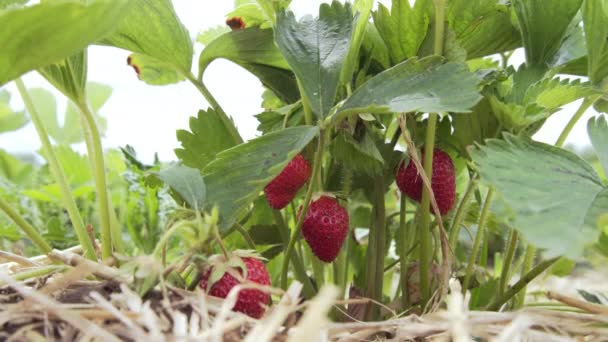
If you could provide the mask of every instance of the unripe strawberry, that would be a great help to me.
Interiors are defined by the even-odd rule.
[[[433,155],[433,161],[431,187],[441,214],[443,215],[450,211],[454,205],[456,192],[455,171],[453,161],[447,153],[441,150],[436,148]],[[420,201],[422,196],[423,183],[418,171],[413,161],[410,161],[406,168],[403,162],[400,164],[396,173],[396,182],[400,190],[413,200]],[[424,151],[421,158],[424,165]]]
[[[237,301],[233,309],[235,311],[244,313],[254,318],[258,318],[262,317],[265,311],[265,306],[270,302],[270,295],[263,291],[251,289],[246,289],[239,292]],[[239,281],[226,271],[221,278],[208,289],[209,278],[213,271],[213,266],[203,276],[199,286],[213,296],[222,298],[226,298],[233,287],[239,284]],[[261,260],[250,257],[245,257],[241,259],[247,268],[247,280],[262,285],[271,285],[270,277],[265,265]],[[242,275],[240,268],[238,272]]]
[[[264,189],[265,194],[269,204],[274,209],[281,209],[288,205],[293,199],[302,186],[308,181],[311,175],[311,169],[309,164],[300,153],[296,157],[291,160],[278,176],[273,179]]]
[[[315,255],[321,260],[325,262],[332,262],[338,255],[348,233],[349,219],[347,210],[339,204],[335,198],[325,195],[310,203],[302,227],[302,232],[306,241]]]

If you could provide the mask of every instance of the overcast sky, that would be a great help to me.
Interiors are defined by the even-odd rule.
[[[104,148],[132,145],[144,161],[151,161],[156,151],[162,160],[167,161],[176,159],[173,150],[180,145],[175,136],[176,129],[188,129],[188,117],[196,115],[198,109],[207,108],[207,103],[197,90],[188,82],[165,86],[150,86],[138,80],[134,72],[126,63],[129,52],[113,48],[93,46],[89,48],[89,80],[110,85],[114,92],[100,113],[108,119],[108,129],[103,141]],[[259,81],[247,72],[227,61],[215,61],[206,71],[205,82],[228,114],[234,117],[239,130],[246,140],[256,136],[257,121],[253,115],[260,112],[262,87]],[[178,15],[194,39],[198,33],[209,27],[225,23],[225,14],[232,10],[233,1],[173,0]],[[28,152],[40,149],[38,138],[32,125],[28,124],[25,128],[13,133],[0,135],[0,148],[13,152]],[[543,142],[554,143],[562,129],[578,106],[578,101],[551,117],[535,138]],[[590,111],[573,130],[568,141],[581,146],[589,143],[585,127],[587,119],[596,112]],[[309,13],[316,13],[321,0],[293,0],[292,9],[299,16]],[[30,73],[23,78],[27,87],[42,87],[53,90],[37,73]],[[22,103],[13,84],[3,86],[11,92],[13,107],[22,108]],[[64,112],[65,100],[56,92],[60,116]],[[523,61],[523,53],[517,53],[512,60],[516,65]],[[197,43],[196,52],[200,52],[201,46]],[[85,151],[84,146],[76,146],[81,151]]]

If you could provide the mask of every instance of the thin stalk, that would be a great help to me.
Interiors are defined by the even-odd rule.
[[[420,278],[421,304],[424,309],[430,299],[431,293],[430,268],[432,260],[432,247],[430,227],[430,195],[428,189],[424,186],[420,207],[422,213],[419,228],[420,247],[419,252],[420,266],[420,270],[419,274]],[[432,181],[432,167],[435,139],[436,124],[438,115],[435,113],[430,113],[427,127],[424,157],[424,169],[430,184]]]
[[[335,282],[339,287],[341,291],[341,295],[345,295],[346,286],[348,278],[349,266],[349,253],[351,240],[350,235],[352,229],[349,224],[349,230],[344,244],[338,256],[338,258],[334,265],[335,269]],[[352,170],[348,169],[344,169],[343,190],[344,195],[348,198],[350,194],[352,186],[352,179],[353,175]],[[351,87],[347,84],[347,89]]]
[[[325,137],[322,130],[319,135],[317,149],[315,156],[311,178],[304,200],[301,213],[302,213],[299,217],[295,228],[290,238],[289,243],[285,252],[281,272],[281,286],[283,289],[287,289],[288,272],[288,268],[291,255],[293,253],[296,242],[300,234],[306,213],[310,204],[315,186],[317,175],[321,170],[321,167],[323,155]]]
[[[377,229],[374,228],[376,214],[375,213],[376,208],[375,205],[372,209],[372,215],[370,216],[369,231],[368,236],[366,258],[367,262],[366,267],[365,278],[367,286],[366,293],[367,298],[376,298],[375,274],[374,269],[376,262],[377,253],[373,252],[377,243]]]
[[[302,260],[301,254],[297,250],[293,252],[293,256],[291,259],[294,269],[296,277],[304,286],[303,290],[305,295],[306,296],[314,294],[314,287],[307,274],[306,269]],[[284,246],[287,246],[289,242],[291,232],[280,211],[276,210],[273,210],[273,213],[275,221],[278,226],[279,230]]]
[[[310,105],[309,101],[307,98],[302,85],[300,81],[298,80],[297,82],[299,91],[301,95],[304,114],[305,124],[308,125],[312,125],[313,123],[313,114]]]
[[[194,229],[193,223],[189,221],[183,221],[173,225],[166,231],[158,242],[154,250],[152,255],[159,255],[166,245],[173,234],[174,234],[178,231],[183,229],[188,228]]]
[[[98,198],[97,202],[98,206],[102,247],[102,260],[111,258],[113,249],[112,232],[110,218],[111,202],[108,195],[103,152],[101,141],[101,137],[95,119],[86,102],[82,102],[77,104],[85,121],[83,127],[84,134],[90,135],[85,140],[89,153],[89,158],[92,162],[96,190]]]
[[[521,274],[529,273],[533,266],[536,254],[536,250],[535,246],[530,243],[528,243],[525,254]],[[522,308],[525,303],[525,299],[527,290],[527,286],[522,289],[521,293],[518,294],[516,298],[515,308]]]
[[[49,254],[52,250],[52,248],[33,226],[28,223],[10,204],[0,197],[0,207],[5,213],[30,239],[44,254]]]
[[[386,216],[384,192],[385,188],[384,179],[384,175],[380,175],[375,178],[374,184],[375,190],[375,208],[374,213],[375,215],[373,228],[376,232],[375,247],[372,253],[376,254],[374,267],[375,275],[373,282],[368,279],[368,286],[372,285],[375,289],[374,293],[375,297],[371,297],[378,302],[382,302],[383,295],[384,265],[384,255],[386,248]],[[373,320],[379,318],[379,306],[375,305],[370,305],[371,311],[370,316]]]
[[[411,234],[406,224],[406,205],[407,201],[404,195],[401,195],[400,204],[400,212],[399,219],[400,217],[399,225],[401,233],[405,234],[402,238],[402,242],[400,260],[400,273],[401,291],[402,295],[401,299],[402,303],[402,309],[408,308],[410,304],[409,302],[408,289],[408,277],[407,275],[409,267],[409,252],[410,246]]]
[[[218,115],[220,119],[232,138],[235,144],[240,144],[244,142],[238,131],[234,123],[228,116],[201,80],[199,81],[192,73],[188,71],[183,73],[188,80],[195,86],[215,111]]]
[[[12,276],[12,279],[16,281],[23,281],[28,279],[37,278],[48,275],[52,273],[61,272],[70,268],[69,266],[63,265],[47,265],[49,266],[44,266],[20,272]],[[0,281],[0,286],[6,285],[1,282]]]
[[[487,193],[485,201],[482,210],[474,243],[473,248],[471,252],[466,271],[463,283],[462,290],[464,294],[468,290],[471,278],[474,273],[475,266],[481,245],[485,232],[485,228],[487,220],[489,216],[491,202],[494,194],[494,189],[490,188]]]
[[[79,211],[77,207],[68,185],[67,179],[61,165],[58,160],[50,141],[48,134],[28,92],[21,79],[16,79],[15,83],[27,109],[41,141],[42,148],[47,158],[51,172],[59,186],[62,196],[64,206],[68,213],[76,234],[83,249],[85,256],[91,260],[97,261],[97,259],[92,241],[90,239]]]
[[[507,291],[497,297],[486,309],[490,311],[495,311],[499,309],[504,304],[512,298],[523,289],[534,279],[550,267],[559,260],[559,256],[551,259],[546,260],[538,264],[526,274]]]
[[[325,283],[325,266],[323,262],[319,259],[311,252],[310,253],[310,260],[312,265],[313,271],[313,273],[317,287],[318,288],[322,288]]]
[[[577,111],[564,128],[557,140],[555,144],[558,147],[562,147],[571,131],[576,124],[584,114],[591,105],[595,102],[598,97],[596,96],[591,96],[586,98],[585,98]]]
[[[508,284],[510,277],[510,269],[513,262],[514,257],[518,242],[519,235],[516,229],[511,229],[506,247],[506,251],[503,260],[503,265],[499,282],[498,293],[500,294],[504,292]]]
[[[253,240],[249,233],[245,230],[243,226],[237,223],[236,225],[235,223],[235,230],[243,237],[249,249],[255,250],[256,248],[255,242]]]
[[[444,44],[445,22],[445,14],[446,0],[434,0],[435,10],[435,30],[434,51],[435,55],[443,56]]]
[[[449,235],[449,240],[450,246],[452,250],[456,250],[457,245],[462,221],[466,215],[469,205],[470,200],[476,189],[478,184],[477,182],[476,175],[470,179],[470,180],[466,190],[461,201],[460,202],[457,210],[451,225]]]
[[[487,266],[488,261],[489,245],[489,238],[490,234],[487,230],[484,234],[481,252],[479,264],[481,268],[486,268]]]

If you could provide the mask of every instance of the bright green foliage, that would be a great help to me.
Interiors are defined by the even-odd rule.
[[[555,79],[546,80],[536,83],[529,88],[526,92],[523,102],[527,104],[534,103],[547,109],[556,109],[562,106],[575,101],[581,98],[599,94],[600,92],[588,83],[584,83],[579,80],[571,81],[567,79],[553,78]]]
[[[159,60],[153,57],[138,53],[132,53],[128,59],[128,64],[132,66],[135,70],[139,79],[150,85],[164,85],[176,83],[184,80],[185,79],[184,75],[170,64]]]
[[[231,138],[221,120],[214,110],[209,109],[208,111],[200,110],[197,117],[191,117],[189,123],[191,132],[184,130],[177,130],[177,138],[181,143],[182,147],[175,150],[176,156],[186,165],[201,170],[215,158],[216,154],[229,148],[234,146],[234,142]]]
[[[46,66],[38,70],[40,74],[44,77],[56,88],[72,100],[76,102],[83,100],[85,96],[85,92],[87,77],[87,53],[85,49],[75,54],[60,62]]]
[[[8,180],[15,184],[22,185],[26,184],[31,181],[31,176],[34,169],[32,165],[28,163],[22,161],[3,150],[0,150],[0,177],[3,177]]]
[[[218,25],[209,28],[201,33],[197,36],[197,42],[205,46],[209,44],[214,40],[224,34],[230,32],[230,28],[225,25]]]
[[[601,115],[595,118],[591,118],[588,122],[587,127],[588,134],[590,138],[591,142],[602,165],[604,171],[608,176],[608,124],[605,115]]]
[[[506,135],[503,140],[489,140],[486,145],[472,152],[472,156],[483,181],[501,193],[505,202],[512,210],[514,226],[521,232],[527,240],[539,247],[547,249],[549,255],[564,255],[574,259],[580,258],[586,246],[596,241],[599,233],[596,223],[598,209],[607,207],[607,191],[593,168],[576,155],[556,147],[531,141],[527,138]]]
[[[199,57],[199,79],[209,64],[215,59],[222,58],[229,60],[239,65],[255,75],[262,81],[263,85],[275,92],[283,101],[292,102],[296,101],[299,96],[296,83],[287,63],[274,43],[272,29],[248,28],[226,33],[216,38],[208,44]]]
[[[432,15],[433,3],[429,0],[417,0],[412,8],[408,0],[394,0],[390,11],[382,4],[378,4],[378,10],[373,13],[374,24],[387,47],[392,65],[402,62],[409,58],[416,56],[421,46],[427,35]]]
[[[374,2],[373,0],[356,0],[353,5],[353,9],[357,18],[353,31],[352,41],[347,55],[344,62],[341,75],[340,82],[343,83],[350,81],[358,63],[359,52],[365,36],[371,13]]]
[[[242,19],[245,24],[245,27],[254,27],[269,28],[271,25],[270,19],[266,16],[261,7],[254,3],[250,3],[248,4],[244,4],[237,7],[231,12],[226,15],[227,18],[238,17]]]
[[[190,71],[193,55],[193,45],[187,30],[177,17],[172,4],[170,0],[132,0],[127,15],[109,37],[104,38],[100,43],[114,46],[153,57],[161,61],[168,63],[183,72]]]
[[[293,127],[299,125],[304,124],[304,112],[301,103],[297,103],[285,106],[272,111],[266,111],[256,115],[256,117],[260,123],[257,129],[264,133],[268,133],[272,131],[277,131],[281,129],[286,125],[286,127]],[[285,122],[287,115],[287,122]]]
[[[206,187],[199,169],[192,168],[180,165],[173,165],[157,172],[153,172],[152,175],[156,177],[161,181],[168,185],[182,201],[190,207],[196,210],[201,210],[205,202],[206,194]]]
[[[550,62],[553,57],[558,51],[567,30],[574,17],[581,6],[582,0],[513,0],[513,5],[521,31],[522,40],[526,53],[526,59],[529,64],[543,66]]]
[[[608,75],[608,5],[605,1],[599,0],[585,0],[582,9],[587,47],[588,61],[588,74],[591,81],[594,85],[600,84]]]
[[[0,10],[8,9],[22,5],[26,4],[29,1],[27,0],[0,0]]]
[[[408,112],[414,111],[429,112],[468,112],[481,98],[476,87],[480,81],[477,76],[469,72],[466,64],[456,63],[449,63],[443,64],[443,59],[439,57],[428,57],[419,60],[411,59],[385,71],[370,80],[356,90],[340,109],[338,113],[372,112],[377,113]]]
[[[10,94],[4,90],[0,90],[0,133],[9,132],[17,130],[21,128],[26,125],[29,121],[26,115],[22,112],[17,112],[12,110],[9,105],[10,98]]]
[[[552,67],[558,67],[563,70],[568,71],[571,69],[574,70],[574,66],[581,63],[581,61],[585,62],[582,70],[581,75],[586,75],[587,71],[586,64],[586,56],[587,52],[584,34],[580,22],[576,18],[571,24],[559,49],[549,64]]]
[[[234,224],[235,220],[243,214],[243,210],[252,202],[258,194],[287,164],[298,153],[305,147],[318,135],[319,131],[318,127],[300,126],[267,134],[235,147],[219,153],[214,161],[207,165],[203,171],[205,183],[207,187],[207,198],[206,207],[219,206],[221,219],[220,228],[224,231],[228,229]]]
[[[313,112],[318,116],[322,118],[328,115],[333,105],[344,61],[349,52],[353,29],[353,19],[351,7],[348,3],[343,5],[334,0],[331,5],[325,4],[321,5],[318,18],[305,17],[299,23],[292,12],[281,13],[278,18],[275,38],[278,46],[299,81]]]
[[[447,14],[450,29],[455,33],[457,42],[466,50],[468,59],[476,58],[511,50],[521,46],[519,31],[512,23],[509,7],[495,0],[454,0],[449,2]]]
[[[0,12],[0,21],[2,25],[0,32],[0,85],[16,78],[28,71],[40,68],[73,55],[84,48],[89,44],[108,34],[121,21],[129,2],[124,0],[94,0],[85,4],[78,2],[51,1],[21,9],[16,9]]]

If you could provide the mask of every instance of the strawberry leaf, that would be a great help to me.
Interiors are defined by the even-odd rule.
[[[10,99],[10,94],[4,90],[0,90],[0,133],[15,131],[21,128],[27,124],[29,120],[23,111],[19,112],[14,111],[9,107]]]
[[[174,165],[157,172],[152,172],[151,174],[161,181],[168,185],[189,207],[200,211],[204,205],[206,197],[206,187],[202,176],[201,175],[200,170],[180,165]]]
[[[209,44],[214,40],[224,34],[230,32],[230,28],[225,25],[218,25],[209,28],[202,32],[197,36],[197,42],[205,46]]]
[[[300,126],[275,132],[270,133],[222,152],[217,155],[214,161],[207,165],[203,171],[205,184],[207,185],[207,206],[211,207],[215,205],[219,207],[221,219],[220,228],[223,232],[229,229],[243,212],[256,198],[269,181],[278,175],[291,159],[305,147],[319,134],[318,127]]]
[[[605,1],[597,0],[585,0],[582,7],[583,18],[588,58],[588,76],[593,85],[599,85],[608,75],[608,5]]]
[[[608,125],[605,114],[600,116],[592,118],[588,121],[587,129],[589,137],[594,148],[601,163],[605,174],[608,175]]]
[[[208,111],[200,110],[197,117],[190,117],[189,124],[191,132],[184,130],[177,130],[177,139],[181,142],[182,148],[175,149],[176,156],[187,166],[201,170],[210,162],[214,159],[216,154],[222,151],[234,146],[234,142],[225,126],[214,110],[210,109]]]
[[[342,67],[340,82],[345,83],[350,81],[354,73],[360,50],[364,38],[374,2],[373,0],[355,0],[353,6],[357,16],[357,20],[353,30],[352,42],[350,45],[348,53],[345,59],[343,69]]]
[[[334,0],[331,5],[321,4],[318,18],[304,17],[299,23],[292,12],[283,12],[278,15],[275,33],[275,40],[280,50],[300,82],[306,97],[310,103],[312,111],[321,118],[325,117],[333,106],[338,84],[344,61],[349,51],[353,29],[353,17],[350,4],[343,5]]]
[[[469,71],[467,66],[462,63],[449,63],[443,64],[443,58],[434,56],[421,59],[410,59],[377,75],[358,88],[345,102],[337,113],[357,113],[361,112],[380,113],[407,112],[413,111],[428,112],[468,112],[481,98],[477,89],[480,78]]]
[[[592,87],[591,84],[577,80],[571,81],[567,79],[554,78],[542,81],[534,84],[526,91],[523,103],[526,104],[534,103],[549,110],[557,109],[562,106],[588,96],[598,95],[602,92]]]
[[[115,29],[111,35],[102,40],[101,44],[110,45],[134,52],[144,54],[170,64],[182,72],[190,72],[193,55],[193,44],[187,30],[178,18],[170,0],[130,0],[131,6],[126,16]]]
[[[503,140],[487,140],[486,145],[470,151],[483,182],[497,190],[512,213],[513,226],[521,232],[525,238],[535,245],[545,249],[549,255],[563,255],[573,259],[579,259],[587,246],[597,241],[599,234],[597,221],[602,211],[608,208],[608,192],[592,167],[575,154],[553,146],[536,142],[526,138],[506,134]]]
[[[214,265],[208,280],[207,290],[210,291],[217,282],[222,279],[224,275],[227,271],[227,266],[223,263],[219,263],[215,265]]]
[[[38,72],[50,82],[56,88],[73,101],[77,102],[84,100],[87,77],[87,53],[86,49],[71,56],[64,60],[54,64],[49,65],[38,70]]]
[[[521,31],[522,39],[526,54],[526,60],[528,64],[544,66],[549,63],[559,49],[566,32],[571,22],[581,6],[582,0],[546,0],[542,1],[532,0],[516,0],[512,1]]]
[[[89,44],[105,36],[118,25],[130,3],[124,0],[96,0],[85,3],[80,2],[50,1],[28,7],[2,11],[0,15],[2,26],[0,33],[0,86],[31,70],[37,69],[71,56],[84,48]]]
[[[184,75],[178,70],[168,63],[159,60],[153,57],[138,53],[133,53],[128,58],[128,64],[133,67],[139,79],[150,85],[166,85],[180,82],[185,79]]]

